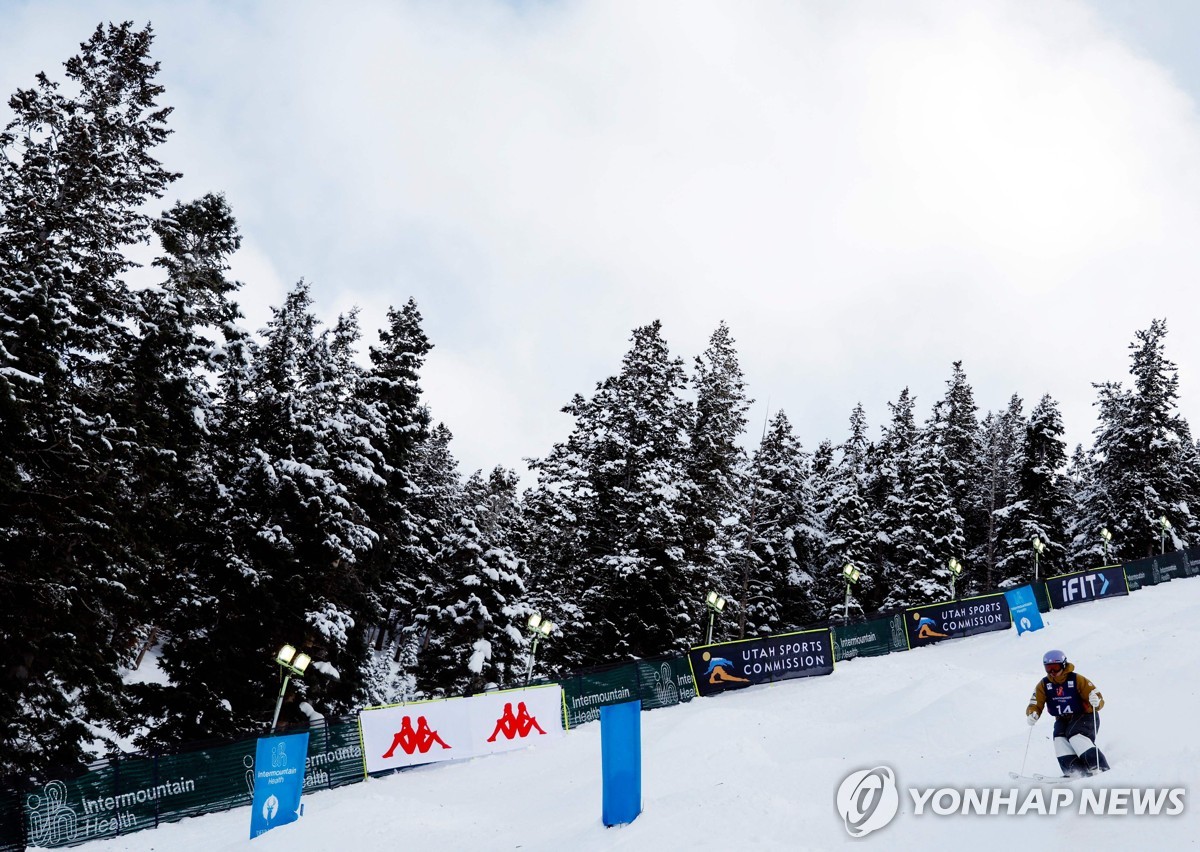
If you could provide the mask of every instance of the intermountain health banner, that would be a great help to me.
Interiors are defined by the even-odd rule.
[[[359,714],[364,766],[368,773],[411,765],[466,758],[525,747],[537,741],[559,737],[563,732],[562,690],[556,683],[548,686],[478,695],[468,698],[431,701],[366,709]]]
[[[689,658],[698,694],[705,696],[752,685],[794,678],[832,674],[834,667],[832,635],[829,627],[756,639],[741,640],[691,648]]]
[[[1185,576],[1189,577],[1200,576],[1200,546],[1193,546],[1184,550],[1184,556],[1183,565]]]
[[[919,647],[949,638],[969,636],[985,632],[1007,629],[1012,625],[1007,599],[1003,593],[995,593],[976,597],[909,608],[905,614],[905,627],[910,648]]]
[[[1017,635],[1042,629],[1044,625],[1032,585],[1026,585],[1018,588],[1009,590],[1004,593],[1008,603],[1013,622],[1017,630]]]
[[[1176,577],[1185,577],[1186,559],[1183,552],[1177,551],[1156,556],[1143,558],[1124,565],[1126,579],[1129,590],[1134,591],[1146,586],[1167,582]]]
[[[837,661],[849,660],[857,656],[873,656],[886,654],[891,651],[891,618],[881,618],[858,624],[837,625],[832,628]]]
[[[1129,591],[1123,566],[1112,566],[1103,568],[1067,574],[1051,578],[1046,581],[1046,586],[1052,607],[1057,609],[1076,604],[1104,598],[1128,595]]]
[[[273,828],[296,821],[300,813],[300,802],[307,761],[308,733],[285,736],[260,738],[257,743],[254,776],[254,791],[251,812],[250,839],[254,838]]]

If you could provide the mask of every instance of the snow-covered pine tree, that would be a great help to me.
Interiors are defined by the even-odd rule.
[[[883,604],[884,609],[900,608],[947,599],[950,595],[951,573],[948,566],[949,558],[963,552],[962,522],[954,507],[953,499],[945,480],[948,464],[943,451],[944,442],[939,433],[939,424],[935,422],[922,429],[915,449],[912,490],[909,496],[909,524],[898,532],[895,540],[897,560],[892,572],[885,579],[888,595]]]
[[[163,253],[153,264],[166,272],[162,285],[137,292],[140,337],[125,366],[130,386],[119,396],[139,437],[137,505],[138,520],[149,531],[157,570],[150,573],[142,604],[148,633],[164,642],[161,666],[170,673],[188,668],[189,659],[177,655],[176,630],[184,641],[197,620],[207,622],[214,602],[205,583],[215,562],[227,549],[216,519],[223,501],[221,475],[215,455],[222,438],[209,377],[225,371],[231,354],[245,345],[247,335],[237,324],[239,309],[229,298],[238,285],[226,277],[229,259],[240,243],[236,222],[223,197],[211,194],[189,203],[178,203],[152,224]],[[158,746],[176,744],[201,705],[187,689],[144,683],[131,688],[138,712],[122,729],[127,735],[146,730],[140,744]]]
[[[417,667],[421,654],[430,646],[436,626],[430,617],[452,593],[453,578],[448,573],[447,563],[437,558],[458,528],[458,519],[464,515],[463,485],[458,470],[458,463],[450,448],[453,435],[444,423],[437,423],[429,432],[428,436],[414,448],[411,468],[412,474],[411,515],[417,523],[416,542],[410,553],[412,561],[405,582],[411,586],[414,602],[411,612],[404,616],[408,623],[402,639],[397,641],[393,657],[394,662]],[[416,678],[416,668],[402,672],[403,676]]]
[[[558,564],[554,568],[571,576],[562,584],[578,614],[562,621],[563,637],[553,645],[559,661],[575,666],[628,657],[642,657],[684,648],[701,637],[700,615],[704,575],[687,559],[684,510],[695,497],[695,488],[686,475],[685,437],[693,419],[692,407],[680,395],[687,382],[681,360],[670,355],[658,321],[635,330],[620,373],[601,382],[590,400],[579,396],[564,410],[577,419],[570,439],[554,448],[547,460],[533,463],[542,497],[534,499],[537,515],[557,525],[571,514],[588,519],[585,548],[569,530],[561,542],[542,542],[540,551],[578,558],[577,564]],[[562,509],[553,508],[560,494],[565,502]]]
[[[737,443],[746,428],[746,413],[752,401],[747,399],[744,378],[738,361],[734,340],[723,321],[710,337],[708,348],[695,362],[693,382],[696,394],[695,417],[689,431],[689,445],[686,458],[687,475],[694,487],[692,500],[683,506],[687,522],[685,536],[688,559],[704,572],[706,585],[738,598],[743,595],[749,556],[744,550],[747,537],[745,494],[745,453]],[[744,607],[739,603],[739,635],[744,627]]]
[[[442,530],[428,531],[429,523],[441,523],[442,516],[432,520],[421,517],[416,504],[420,499],[416,468],[423,459],[421,451],[430,438],[430,414],[421,399],[420,371],[432,346],[422,328],[422,317],[412,299],[399,308],[388,308],[387,326],[379,331],[380,344],[368,349],[372,367],[363,378],[363,394],[372,418],[371,439],[382,453],[383,473],[387,483],[379,501],[368,508],[374,525],[381,537],[381,545],[373,551],[384,615],[375,632],[375,651],[395,655],[415,612],[418,589],[424,585]],[[427,510],[439,506],[436,498],[423,501]]]
[[[0,733],[0,765],[23,778],[42,776],[53,765],[79,763],[92,736],[84,719],[100,724],[121,718],[119,668],[129,657],[141,623],[138,596],[144,574],[145,534],[133,512],[135,435],[115,410],[111,389],[124,383],[115,366],[116,354],[133,349],[133,298],[122,277],[132,266],[126,249],[149,238],[150,219],[144,209],[174,178],[152,154],[166,138],[168,109],[159,106],[158,64],[150,60],[151,31],[126,24],[99,27],[66,64],[67,88],[40,73],[33,88],[20,90],[7,102],[13,114],[0,135],[0,414],[7,473],[0,497],[1,578],[0,611],[0,712],[7,721]]]
[[[1107,526],[1113,537],[1110,552],[1110,561],[1130,560],[1158,552],[1160,537],[1159,519],[1164,517],[1185,531],[1194,527],[1188,489],[1179,462],[1189,454],[1183,444],[1191,442],[1190,430],[1178,410],[1178,378],[1176,366],[1165,357],[1166,320],[1153,320],[1149,328],[1137,332],[1130,346],[1132,386],[1129,390],[1114,382],[1097,384],[1099,415],[1088,484],[1077,524],[1076,555],[1085,556],[1096,549],[1085,545],[1087,535],[1097,535],[1100,526]]]
[[[906,386],[894,403],[888,402],[892,421],[883,428],[881,438],[873,454],[874,461],[869,476],[870,524],[875,536],[875,562],[867,570],[878,579],[894,575],[902,557],[898,549],[911,523],[909,498],[913,488],[916,449],[919,431],[915,419],[915,399]],[[881,593],[874,601],[882,604],[887,593]]]
[[[1070,507],[1070,487],[1065,477],[1066,449],[1062,437],[1064,429],[1057,403],[1048,395],[1044,395],[1032,412],[1026,425],[1016,472],[1015,490],[997,536],[997,577],[1002,585],[1015,585],[1033,580],[1032,540],[1036,535],[1045,550],[1038,558],[1038,576],[1042,578],[1066,571],[1068,550],[1067,519]]]
[[[301,281],[274,312],[261,347],[256,347],[246,376],[232,368],[221,389],[238,395],[237,406],[223,399],[224,444],[220,450],[225,499],[216,520],[223,537],[223,558],[213,560],[204,584],[211,605],[182,627],[174,629],[172,656],[188,664],[171,673],[173,681],[197,701],[188,735],[226,735],[259,729],[272,710],[260,687],[273,673],[272,655],[284,641],[298,645],[334,667],[341,679],[312,676],[296,686],[297,691],[316,690],[318,703],[329,713],[350,709],[362,694],[366,627],[377,617],[369,598],[370,577],[361,568],[377,538],[357,498],[364,487],[376,487],[369,450],[349,437],[358,424],[358,380],[350,351],[359,333],[352,317],[342,317],[330,332],[319,335],[308,286]],[[224,649],[220,656],[199,652],[215,645]]]
[[[954,510],[961,518],[966,570],[959,581],[960,587],[973,587],[982,584],[986,557],[988,514],[983,498],[986,491],[980,477],[984,468],[980,448],[978,412],[972,387],[967,380],[961,361],[954,361],[952,377],[947,382],[947,393],[934,407],[934,416],[946,461],[945,483],[951,495]]]
[[[793,431],[785,412],[781,410],[772,418],[762,441],[752,460],[751,475],[751,537],[748,548],[750,568],[743,597],[746,614],[745,636],[761,636],[780,632],[818,620],[825,611],[815,593],[816,577],[823,568],[825,533],[817,508],[809,461]]]
[[[1018,477],[1023,458],[1026,423],[1023,413],[1023,400],[1014,393],[1005,412],[989,412],[980,426],[980,457],[983,466],[979,480],[983,489],[982,498],[987,515],[987,525],[982,555],[983,559],[981,585],[984,590],[992,590],[1005,571],[1018,572],[1023,559],[1030,555],[1029,539],[1025,539],[1025,547],[1021,546],[1020,539],[1026,526],[1026,505],[1018,497]],[[1003,571],[998,568],[1003,563]]]
[[[874,566],[876,538],[870,527],[870,507],[867,500],[868,462],[871,446],[866,434],[865,412],[860,402],[853,410],[850,420],[850,436],[842,446],[839,459],[815,478],[818,504],[826,535],[822,570],[816,578],[815,589],[822,616],[832,619],[846,619],[843,573],[845,564],[852,564],[862,570],[862,579],[852,591],[849,615],[873,610],[882,598],[883,578],[873,575],[868,566]]]
[[[420,654],[416,682],[424,695],[441,696],[475,693],[493,686],[518,684],[525,671],[526,641],[523,628],[531,610],[525,600],[526,564],[507,547],[497,547],[487,540],[475,522],[476,505],[457,517],[454,528],[449,531],[436,558],[444,583],[431,595],[417,622],[428,630],[428,642]]]

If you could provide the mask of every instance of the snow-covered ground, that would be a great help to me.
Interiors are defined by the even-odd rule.
[[[1183,580],[1046,615],[1047,629],[1018,637],[1012,630],[952,641],[902,654],[846,662],[830,677],[790,681],[642,714],[644,813],[630,826],[608,829],[601,826],[600,731],[598,723],[583,726],[549,746],[453,764],[436,765],[305,797],[305,818],[249,841],[247,808],[198,818],[87,846],[95,850],[306,852],[413,848],[492,850],[711,849],[827,849],[849,843],[882,850],[970,848],[974,852],[1052,847],[1088,850],[1176,849],[1200,846],[1200,782],[1200,742],[1193,731],[1200,690],[1200,584],[1199,580]],[[1059,647],[1106,695],[1099,740],[1114,768],[1110,773],[1072,785],[1077,804],[1084,788],[1186,787],[1185,811],[1181,816],[1079,815],[1076,804],[1053,816],[915,816],[907,787],[1017,787],[1007,773],[1020,769],[1028,735],[1023,708],[1041,672],[1041,654]],[[849,772],[879,765],[894,769],[900,790],[900,812],[890,825],[861,839],[851,839],[835,806],[836,790]],[[1026,772],[1056,773],[1048,718],[1034,727]]]

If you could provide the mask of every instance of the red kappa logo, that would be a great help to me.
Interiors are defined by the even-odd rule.
[[[536,717],[529,715],[525,702],[518,702],[518,712],[514,715],[512,703],[506,703],[502,716],[498,719],[494,730],[487,742],[495,742],[498,735],[503,734],[510,741],[515,737],[524,738],[535,728],[542,736],[546,733],[537,722]]]
[[[410,716],[404,716],[400,731],[396,733],[390,748],[382,757],[386,759],[392,757],[398,744],[408,756],[418,751],[422,754],[427,753],[436,741],[444,750],[452,748],[442,740],[436,731],[431,730],[425,717],[419,715],[415,732],[412,726],[412,720]]]

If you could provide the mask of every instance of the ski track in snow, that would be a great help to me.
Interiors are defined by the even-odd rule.
[[[1200,838],[1200,758],[1200,743],[1188,732],[1200,688],[1200,579],[1186,579],[1047,614],[1045,630],[1019,637],[1012,630],[961,639],[914,651],[841,663],[830,677],[792,680],[642,714],[644,813],[630,826],[606,829],[601,825],[600,724],[586,724],[552,745],[458,763],[435,765],[304,797],[306,817],[250,841],[248,808],[191,819],[120,838],[88,844],[88,850],[310,852],[412,848],[495,850],[833,849],[945,849],[967,844],[975,852],[1067,843],[1071,849],[1110,850],[1198,848]],[[907,787],[1047,787],[1049,783],[1011,779],[1008,772],[1019,771],[1028,735],[1023,709],[1041,673],[1041,654],[1059,647],[1105,694],[1099,741],[1113,768],[1108,774],[1071,783],[1077,801],[1082,787],[1183,786],[1188,796],[1182,816],[1078,816],[1075,807],[1053,816],[915,816]],[[849,772],[881,765],[896,770],[901,810],[889,826],[858,840],[849,837],[834,804],[838,785]],[[1034,727],[1024,774],[1057,774],[1048,716]]]

